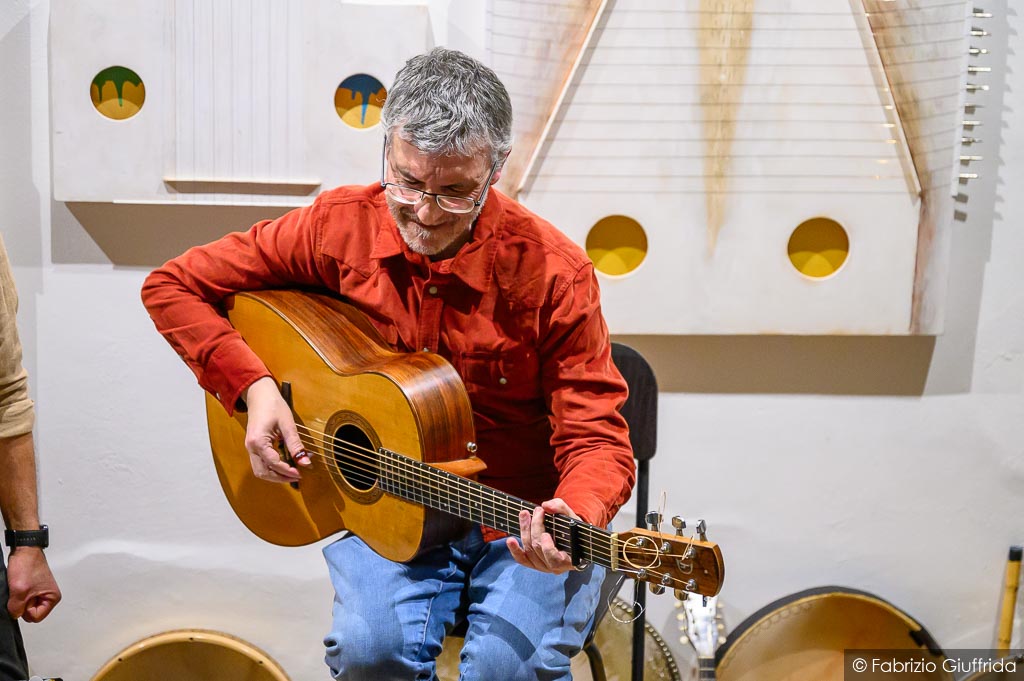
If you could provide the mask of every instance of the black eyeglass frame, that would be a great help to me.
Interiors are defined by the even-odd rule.
[[[381,186],[392,198],[406,205],[416,205],[427,196],[433,197],[435,204],[444,211],[455,214],[466,214],[481,207],[486,199],[492,179],[502,158],[495,160],[484,183],[482,193],[478,199],[474,199],[468,196],[455,196],[430,192],[416,189],[385,180],[387,164],[386,160],[387,144],[387,138],[385,134],[382,152]],[[440,199],[448,199],[460,202],[469,201],[473,205],[467,205],[466,210],[454,210],[441,204]],[[398,196],[388,190],[389,185],[407,192],[418,194],[417,198],[411,201],[404,197]]]

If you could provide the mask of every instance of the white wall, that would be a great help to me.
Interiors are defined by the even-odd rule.
[[[668,492],[666,512],[706,518],[726,557],[728,578],[723,597],[730,626],[777,597],[812,586],[836,584],[869,590],[897,604],[926,625],[944,647],[986,647],[992,638],[1007,545],[1024,541],[1024,300],[1018,271],[1024,256],[1023,158],[1024,64],[1019,38],[1024,22],[1004,1],[993,3],[988,63],[997,68],[982,117],[982,180],[965,187],[967,219],[955,227],[946,333],[938,338],[637,337],[626,338],[650,357],[662,386],[659,453],[653,464],[653,495]],[[211,628],[229,632],[261,646],[296,679],[325,678],[319,640],[330,620],[331,590],[317,548],[283,549],[263,544],[239,525],[221,496],[209,458],[200,392],[191,375],[153,329],[138,299],[138,290],[147,271],[189,244],[253,222],[252,212],[237,209],[186,211],[53,203],[50,198],[47,72],[47,1],[0,3],[0,59],[6,83],[0,97],[0,222],[15,268],[23,304],[19,319],[36,402],[43,520],[52,526],[50,558],[66,599],[45,623],[23,627],[36,673],[86,680],[114,653],[139,638],[172,628]],[[669,638],[675,637],[670,595],[651,603],[650,620]],[[465,24],[435,20],[464,46],[473,44],[477,17]],[[437,2],[432,11],[463,11],[466,4]]]

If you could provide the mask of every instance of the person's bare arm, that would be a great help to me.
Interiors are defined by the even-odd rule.
[[[32,432],[0,439],[0,465],[5,473],[0,478],[0,510],[7,528],[15,530],[35,530],[40,528],[36,486],[36,472]],[[61,599],[61,592],[51,572],[41,547],[12,547],[8,560],[8,583],[10,595],[6,608],[13,618],[22,618],[27,622],[38,622],[45,618]]]

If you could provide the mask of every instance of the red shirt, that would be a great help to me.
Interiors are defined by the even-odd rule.
[[[585,521],[604,527],[629,496],[634,480],[634,464],[626,424],[618,411],[626,397],[626,385],[611,360],[607,328],[600,311],[598,283],[591,262],[577,244],[514,201],[492,190],[473,228],[473,238],[452,258],[434,262],[407,249],[388,210],[379,184],[366,187],[342,187],[323,193],[313,204],[186,252],[153,272],[143,285],[142,298],[159,330],[192,369],[204,389],[216,395],[230,413],[246,387],[269,372],[215,306],[228,296],[242,290],[314,286],[336,291],[365,313],[395,351],[434,351],[451,362],[464,381],[473,407],[479,457],[489,466],[478,478],[482,483],[537,503],[559,496]]]

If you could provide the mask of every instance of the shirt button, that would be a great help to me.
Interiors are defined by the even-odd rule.
[[[499,378],[498,382],[502,385],[506,385],[508,381],[506,377],[503,376]]]
[[[428,292],[432,295],[436,295],[438,291],[438,290],[437,286],[430,286],[428,290]]]

